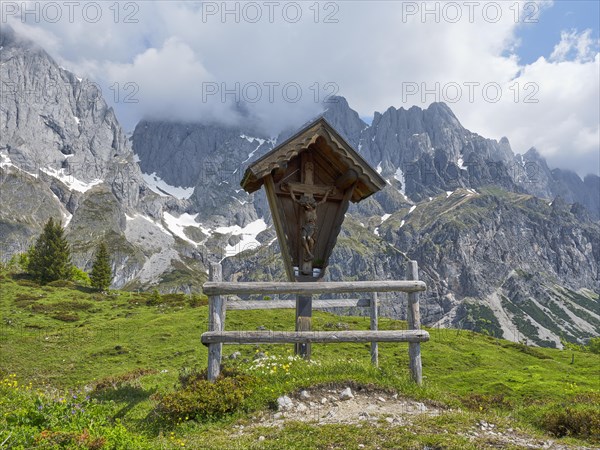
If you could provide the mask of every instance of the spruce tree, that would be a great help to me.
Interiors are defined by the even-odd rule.
[[[29,272],[35,280],[43,284],[58,280],[70,280],[72,271],[71,256],[70,247],[64,236],[64,231],[60,223],[50,218],[45,225],[42,233],[29,251],[29,260],[27,268]]]
[[[107,290],[111,283],[112,279],[112,273],[107,246],[102,242],[98,246],[90,277],[92,287],[102,291]]]

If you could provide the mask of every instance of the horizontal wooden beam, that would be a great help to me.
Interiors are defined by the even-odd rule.
[[[228,310],[245,310],[268,309],[294,309],[296,306],[296,300],[280,300],[246,301],[229,300],[226,305]],[[320,309],[342,307],[370,307],[370,299],[331,299],[329,300],[313,300],[312,305],[312,309]]]
[[[360,292],[415,292],[427,290],[424,281],[359,281],[349,282],[320,282],[306,283],[284,282],[206,282],[203,287],[204,294],[209,295],[242,295],[259,294],[263,295],[276,294],[300,294],[304,295],[321,294],[330,294]]]
[[[359,330],[355,331],[306,331],[302,332],[288,331],[215,331],[203,333],[200,341],[205,345],[217,343],[232,344],[267,344],[290,343],[328,343],[347,342],[351,343],[374,342],[425,342],[429,340],[429,332],[422,330],[390,330],[382,331]]]
[[[282,192],[289,194],[291,188],[296,195],[301,194],[308,194],[317,195],[322,197],[332,189],[332,186],[320,185],[309,185],[297,182],[290,182],[282,186]],[[331,193],[331,197],[335,196],[337,192]],[[342,197],[339,194],[338,197]]]

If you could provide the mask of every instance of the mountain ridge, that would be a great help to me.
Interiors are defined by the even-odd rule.
[[[600,238],[598,176],[591,175],[582,180],[575,173],[550,168],[536,150],[515,156],[506,137],[496,142],[465,129],[448,106],[437,102],[426,108],[391,108],[375,115],[371,125],[365,123],[342,96],[325,103],[323,115],[389,183],[382,191],[349,209],[326,279],[403,279],[406,257],[418,260],[430,289],[423,297],[424,323],[478,328],[480,319],[492,322],[491,330],[500,336],[519,335],[538,345],[559,345],[562,337],[579,342],[599,332],[598,269]],[[113,254],[114,287],[145,289],[156,286],[168,292],[201,290],[209,261],[222,261],[226,278],[237,280],[275,280],[284,278],[268,206],[263,191],[248,196],[239,186],[245,166],[284,140],[293,130],[271,137],[255,132],[251,126],[220,126],[213,124],[140,121],[129,140],[98,90],[58,66],[42,49],[30,47],[3,30],[0,78],[12,88],[3,92],[1,117],[0,160],[0,238],[3,260],[27,249],[48,217],[62,218],[78,266],[89,269],[96,244],[105,240]],[[401,319],[407,312],[392,298],[382,298],[382,313]],[[47,98],[28,98],[27,93],[35,86],[56,86],[42,91]]]

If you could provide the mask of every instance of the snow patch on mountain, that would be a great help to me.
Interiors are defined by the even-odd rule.
[[[150,189],[154,192],[164,197],[171,196],[182,200],[190,198],[194,191],[194,187],[178,187],[170,185],[163,180],[155,173],[149,174],[142,174],[144,180]]]
[[[6,169],[7,168],[11,167],[17,170],[25,173],[37,179],[38,178],[38,174],[28,172],[13,164],[10,158],[7,154],[1,153],[0,154],[0,168]]]
[[[198,214],[191,215],[186,213],[182,214],[178,217],[176,217],[167,212],[163,212],[163,219],[167,226],[167,229],[176,236],[196,246],[198,244],[190,239],[185,235],[184,230],[187,227],[199,227],[199,223],[197,223],[195,219],[197,218]]]
[[[156,222],[150,218],[142,214],[135,214],[132,216],[125,215],[126,219],[127,222],[134,221],[139,220],[137,219],[142,219],[149,223],[153,226],[157,228],[163,233],[171,237],[173,236],[173,233],[169,232],[162,224]]]
[[[254,137],[246,136],[245,134],[241,134],[240,137],[241,138],[245,139],[249,142],[252,143],[255,141],[259,142],[260,146],[261,145],[265,142],[265,139],[258,138]]]
[[[251,138],[251,139],[260,141],[259,142],[259,143],[255,149],[251,152],[249,153],[247,158],[241,163],[245,163],[251,159],[252,159],[257,150],[260,148],[265,141],[261,139],[255,138]],[[250,141],[251,143],[254,141]],[[241,138],[243,136],[242,134]],[[245,138],[248,139],[250,138]]]
[[[406,185],[405,179],[405,175],[401,169],[402,168],[398,167],[394,175],[394,179],[395,179],[401,183],[401,186],[400,193],[406,197],[406,193],[405,189]]]
[[[68,172],[63,168],[59,170],[50,167],[42,168],[39,170],[59,180],[66,185],[69,189],[84,193],[86,192],[95,186],[103,183],[103,179],[96,179],[89,182],[85,182],[78,179]]]
[[[241,240],[234,245],[227,245],[225,249],[225,257],[235,256],[245,250],[256,248],[260,246],[260,242],[256,239],[259,233],[267,229],[267,225],[262,218],[248,224],[243,228],[237,225],[226,227],[219,227],[214,230],[214,232],[221,234],[241,235]]]

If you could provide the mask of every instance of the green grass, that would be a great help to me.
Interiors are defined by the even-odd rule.
[[[183,421],[173,425],[161,419],[156,410],[159,397],[177,389],[180,371],[202,370],[206,365],[207,351],[198,338],[207,328],[207,306],[190,307],[189,298],[181,295],[164,296],[161,304],[149,306],[150,294],[119,292],[103,295],[78,286],[41,286],[0,274],[0,379],[9,380],[0,387],[0,442],[15,443],[20,432],[24,449],[53,443],[64,449],[81,441],[80,448],[92,448],[93,439],[105,439],[103,448],[221,448],[355,448],[362,443],[367,448],[484,448],[493,444],[465,438],[465,433],[481,418],[530,435],[548,438],[547,426],[564,418],[554,416],[567,405],[582,404],[584,417],[600,417],[600,358],[592,353],[528,347],[468,331],[430,329],[431,341],[422,345],[424,387],[418,388],[409,380],[407,345],[380,343],[380,369],[370,365],[369,344],[345,344],[313,345],[313,364],[294,360],[285,368],[292,346],[225,346],[225,356],[240,350],[242,358],[224,361],[230,366],[257,379],[249,396],[244,398],[237,412],[207,422]],[[240,435],[234,424],[250,424],[254,415],[267,410],[280,395],[320,384],[379,386],[418,400],[434,401],[449,409],[439,417],[421,417],[407,427],[288,423],[282,428],[249,427]],[[259,311],[228,311],[226,329],[253,330],[261,326],[275,330],[293,330],[294,314],[293,310],[267,310]],[[332,323],[348,329],[369,329],[368,317],[341,317],[315,311],[313,322],[314,329],[331,329]],[[74,391],[92,397],[77,422],[61,419],[59,399]],[[276,370],[257,367],[252,358],[258,349],[274,357]],[[562,437],[561,442],[588,445],[600,442],[600,436]],[[380,329],[405,329],[404,322],[381,318]],[[32,421],[40,402],[47,411],[59,411]],[[15,388],[8,384],[12,379],[20,384]],[[16,409],[20,415],[9,416]]]

